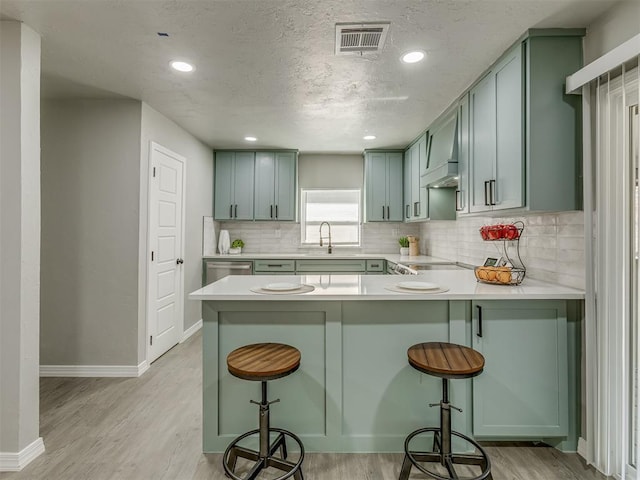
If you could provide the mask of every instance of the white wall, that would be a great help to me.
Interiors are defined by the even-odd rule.
[[[2,21],[0,25],[0,114],[0,383],[0,470],[18,470],[45,449],[39,435],[39,361],[38,346],[40,330],[40,132],[40,64],[41,40],[38,34],[22,23]]]
[[[587,28],[587,34],[584,40],[584,48],[585,64],[589,63],[618,46],[627,40],[640,33],[640,1],[636,0],[625,0],[617,4],[600,17]]]
[[[42,103],[42,256],[41,363],[45,365],[138,365],[138,259],[141,103],[135,100],[104,100],[47,100]]]
[[[213,202],[213,150],[143,102],[142,109],[141,147],[140,160],[140,192],[141,228],[140,237],[139,306],[140,331],[139,346],[139,362],[143,360],[146,347],[146,334],[145,305],[146,287],[147,229],[148,220],[147,207],[149,164],[149,144],[153,141],[186,158],[186,214],[184,270],[184,286],[185,290],[184,305],[184,326],[185,330],[201,319],[201,309],[200,302],[191,301],[187,297],[188,293],[202,287],[202,237],[203,216],[212,216]]]
[[[299,175],[299,188],[362,188],[364,179],[364,161],[362,155],[317,154],[300,154],[298,159]]]

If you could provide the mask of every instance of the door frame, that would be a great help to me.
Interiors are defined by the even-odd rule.
[[[178,256],[184,259],[185,245],[186,219],[186,171],[187,165],[186,158],[167,148],[153,141],[149,141],[147,180],[147,211],[146,258],[145,262],[146,268],[145,315],[145,358],[147,368],[150,367],[150,344],[149,340],[150,332],[150,315],[152,299],[150,288],[151,269],[153,265],[151,261],[152,242],[152,226],[151,205],[153,200],[152,195],[153,190],[152,186],[153,178],[153,156],[155,151],[162,153],[173,158],[182,163],[182,195],[181,220],[180,234],[182,240]],[[178,326],[181,337],[177,340],[180,342],[184,333],[184,272],[185,268],[183,263],[178,273],[178,281],[177,310],[179,313]]]

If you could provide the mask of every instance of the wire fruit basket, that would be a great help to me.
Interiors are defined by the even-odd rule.
[[[480,234],[483,240],[493,242],[500,242],[496,247],[504,264],[492,266],[477,266],[474,271],[477,281],[490,284],[509,285],[520,285],[526,276],[526,269],[521,259],[519,249],[519,241],[522,235],[524,228],[524,222],[518,221],[511,224],[488,225],[480,228]]]

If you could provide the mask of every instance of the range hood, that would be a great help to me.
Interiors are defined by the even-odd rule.
[[[458,185],[458,150],[457,133],[458,129],[457,112],[454,111],[435,124],[428,134],[428,139],[427,166],[425,174],[421,176],[420,186],[429,188],[438,187],[454,187]]]

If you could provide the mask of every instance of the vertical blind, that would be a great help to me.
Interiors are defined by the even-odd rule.
[[[627,479],[636,478],[638,423],[637,387],[638,383],[638,230],[637,143],[638,135],[637,109],[640,102],[638,56],[602,75],[583,87],[583,101],[585,120],[585,223],[587,270],[587,292],[585,326],[585,389],[586,414],[582,433],[587,445],[583,454],[589,462],[605,474]]]

